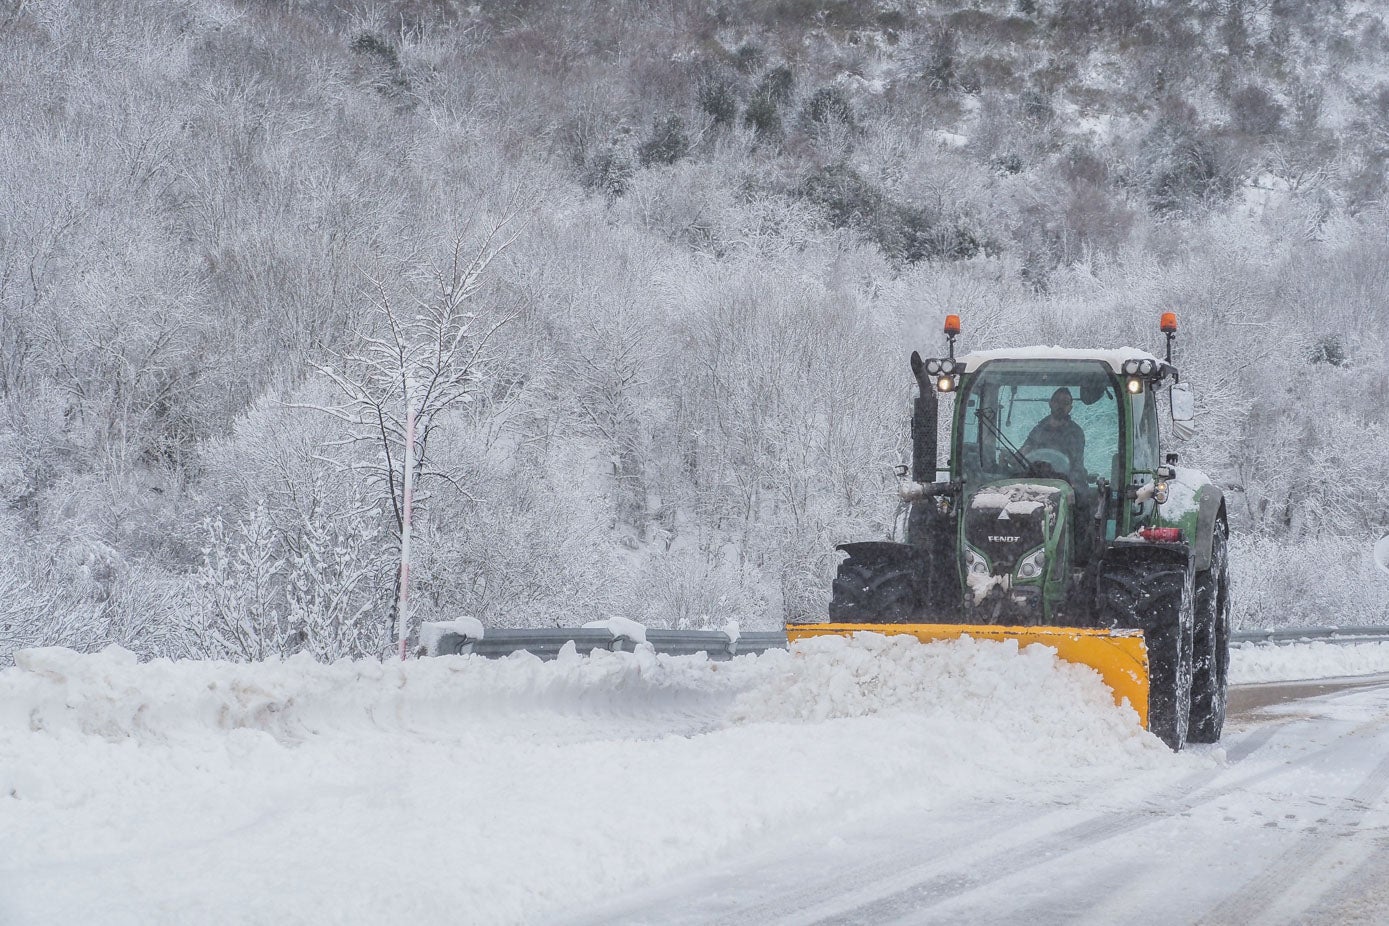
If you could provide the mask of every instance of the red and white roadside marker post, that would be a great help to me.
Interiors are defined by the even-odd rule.
[[[406,431],[404,457],[403,500],[401,544],[400,549],[401,555],[397,631],[399,657],[404,662],[407,653],[408,623],[408,586],[410,566],[410,544],[413,490],[415,408],[413,382],[406,379]]]

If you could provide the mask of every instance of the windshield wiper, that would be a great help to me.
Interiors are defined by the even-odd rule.
[[[996,439],[1001,443],[1003,447],[1015,457],[1025,472],[1030,470],[1031,464],[1029,460],[1006,436],[996,421],[997,409],[979,409],[976,413],[977,419],[986,424]],[[982,455],[982,444],[980,451]]]

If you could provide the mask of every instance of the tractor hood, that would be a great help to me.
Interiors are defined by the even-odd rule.
[[[987,555],[993,566],[992,574],[1011,573],[1022,556],[1045,544],[1057,519],[1057,513],[1062,501],[1064,483],[1048,481],[1044,482],[1009,482],[984,486],[970,497],[965,514],[966,541]]]
[[[966,607],[985,607],[1001,616],[1016,609],[1018,623],[1035,623],[1043,617],[1043,590],[1058,554],[1065,548],[1062,542],[1074,491],[1062,480],[1028,479],[987,483],[967,496],[961,526],[963,534],[965,597]]]

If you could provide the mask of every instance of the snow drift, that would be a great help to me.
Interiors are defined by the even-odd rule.
[[[721,662],[649,652],[572,654],[548,664],[523,654],[495,662],[473,657],[321,665],[305,658],[256,664],[157,661],[141,664],[121,649],[85,656],[59,649],[27,650],[0,677],[0,920],[6,923],[311,922],[517,922],[552,916],[668,874],[769,844],[829,835],[851,818],[907,807],[926,810],[1005,795],[1041,801],[1096,783],[1213,758],[1172,755],[1113,700],[1093,672],[1057,662],[1049,649],[968,640],[925,646],[905,637],[807,640],[800,648]]]

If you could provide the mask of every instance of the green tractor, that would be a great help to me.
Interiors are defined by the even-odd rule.
[[[1150,729],[1172,748],[1218,741],[1225,718],[1230,632],[1227,516],[1222,492],[1198,471],[1178,466],[1176,453],[1163,453],[1159,440],[1159,393],[1166,389],[1173,433],[1189,437],[1194,416],[1192,395],[1171,360],[1177,318],[1168,312],[1160,325],[1167,338],[1166,360],[1138,350],[1015,349],[977,352],[955,358],[958,317],[947,318],[948,357],[924,360],[914,352],[910,361],[918,386],[911,424],[913,458],[909,480],[903,467],[901,494],[908,507],[905,542],[856,542],[838,547],[847,554],[834,581],[828,624],[789,625],[791,638],[863,630],[915,633],[924,640],[968,634],[1053,643],[1062,657],[1091,665],[1132,704]],[[937,428],[941,396],[954,396],[947,465],[938,467]],[[1114,680],[1135,679],[1140,687],[1125,688]]]

